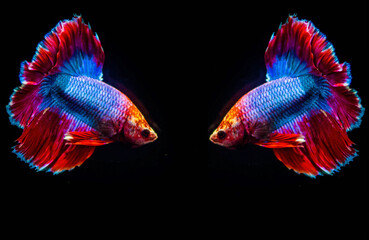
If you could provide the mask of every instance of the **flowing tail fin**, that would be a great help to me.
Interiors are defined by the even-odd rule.
[[[43,83],[47,80],[51,79],[47,77],[60,73],[64,73],[76,76],[87,76],[93,78],[102,80],[102,70],[104,59],[104,53],[97,35],[94,35],[89,26],[84,24],[81,17],[74,17],[73,20],[68,20],[60,21],[54,29],[49,33],[45,35],[45,40],[39,43],[35,54],[31,62],[26,61],[22,62],[19,77],[22,84],[19,88],[16,88],[7,107],[8,112],[10,116],[10,120],[13,124],[22,128],[39,112],[46,107],[40,106],[45,96],[41,93],[46,89],[41,89]]]
[[[7,107],[11,123],[23,129],[21,137],[17,139],[18,144],[14,149],[15,153],[22,159],[39,170],[47,170],[57,173],[65,170],[69,170],[83,163],[93,153],[95,146],[71,145],[65,138],[66,133],[72,131],[91,131],[91,128],[71,115],[57,108],[50,99],[49,92],[50,83],[57,74],[65,74],[75,76],[85,76],[102,80],[102,68],[104,60],[104,53],[100,41],[87,24],[83,23],[82,18],[77,16],[70,20],[60,21],[54,29],[46,35],[44,40],[38,44],[35,54],[31,62],[23,61],[19,77],[22,84],[19,88],[16,88]]]
[[[299,173],[315,176],[324,173],[332,173],[357,155],[352,147],[353,143],[348,137],[346,132],[354,128],[359,127],[364,110],[357,92],[349,87],[351,80],[350,67],[348,63],[339,63],[334,51],[332,44],[328,42],[325,36],[310,21],[299,20],[294,16],[290,16],[285,24],[281,25],[276,34],[272,35],[265,54],[265,59],[267,71],[267,82],[284,77],[298,77],[308,75],[314,77],[321,88],[322,98],[306,113],[275,131],[282,134],[300,134],[304,136],[305,140],[303,147],[293,148],[282,148],[274,149],[276,156],[289,168]]]

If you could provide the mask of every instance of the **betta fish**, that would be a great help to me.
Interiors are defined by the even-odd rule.
[[[138,146],[154,141],[157,137],[156,133],[149,125],[142,114],[129,98],[117,89],[103,82],[102,71],[105,56],[98,36],[93,33],[89,25],[85,24],[80,16],[76,16],[71,20],[60,21],[46,36],[44,40],[38,44],[36,52],[31,62],[26,61],[22,62],[19,77],[22,85],[14,90],[7,107],[11,123],[23,129],[21,136],[17,140],[17,145],[13,148],[17,156],[38,170],[50,171],[55,174],[66,170],[70,170],[80,165],[94,153],[95,147],[118,141]]]
[[[354,143],[348,138],[347,131],[359,127],[364,111],[359,97],[356,91],[349,87],[351,80],[350,66],[347,62],[339,63],[331,43],[327,41],[326,36],[315,27],[312,22],[305,20],[300,20],[295,16],[289,16],[285,24],[281,25],[275,35],[273,34],[270,40],[264,56],[267,71],[266,82],[250,91],[237,101],[225,116],[220,124],[209,137],[212,142],[228,148],[232,148],[249,143],[268,148],[272,148],[277,158],[288,168],[311,177],[326,174],[332,174],[357,156],[356,150],[352,147]]]

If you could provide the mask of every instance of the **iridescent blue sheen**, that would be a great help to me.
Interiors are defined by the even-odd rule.
[[[316,77],[308,75],[297,77],[284,77],[270,81],[256,88],[248,93],[240,102],[242,115],[246,122],[256,120],[261,121],[270,125],[271,130],[275,130],[287,123],[306,113],[317,106],[322,107],[323,102],[319,100],[323,94],[321,86],[318,85]]]
[[[77,119],[96,129],[101,122],[105,120],[116,120],[120,118],[124,118],[127,106],[127,98],[116,89],[109,85],[99,80],[84,76],[72,76],[68,74],[59,73],[49,77],[49,85],[47,88],[49,91],[46,96],[49,107],[50,106],[56,107],[66,113],[72,115]]]
[[[94,60],[94,56],[90,56],[86,54],[79,51],[76,51],[74,54],[68,61],[64,62],[63,66],[60,69],[60,71],[66,74],[70,74],[76,76],[85,76],[90,77],[97,80],[102,80],[103,73],[102,72],[102,65],[99,66]]]

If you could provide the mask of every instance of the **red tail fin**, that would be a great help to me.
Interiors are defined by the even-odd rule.
[[[104,60],[104,53],[98,38],[92,31],[89,25],[84,24],[81,17],[75,17],[71,20],[60,21],[57,26],[48,33],[43,41],[39,43],[35,54],[31,62],[24,61],[21,66],[21,70],[19,76],[22,86],[16,89],[7,108],[12,123],[24,129],[21,137],[17,140],[19,144],[15,146],[14,151],[21,158],[39,170],[49,170],[55,173],[71,169],[82,164],[93,152],[95,147],[68,144],[64,137],[67,131],[91,131],[90,127],[64,112],[56,108],[49,93],[50,84],[45,84],[54,79],[50,76],[62,73],[75,76],[86,76],[97,79],[102,81],[102,68]]]
[[[38,44],[36,52],[31,62],[24,61],[21,65],[21,68],[19,76],[22,86],[15,90],[7,109],[10,116],[11,123],[23,128],[35,115],[50,105],[44,104],[40,107],[45,97],[41,89],[41,83],[45,80],[47,76],[63,72],[73,75],[83,75],[99,79],[102,77],[102,68],[104,60],[104,53],[97,35],[94,35],[88,24],[84,24],[81,17],[75,17],[71,20],[67,20],[61,21],[51,32],[46,35],[44,40]]]
[[[15,89],[13,94],[10,99],[10,103],[7,105],[7,109],[10,119],[11,123],[21,128],[23,128],[28,122],[30,120],[39,112],[39,107],[42,102],[43,98],[40,92],[40,86],[32,84],[23,84],[23,85]],[[23,62],[21,68],[21,74],[28,71],[29,64],[27,62]],[[37,73],[34,74],[37,75]]]
[[[60,116],[60,114],[50,109],[46,109],[35,116],[32,120],[29,125],[26,126],[21,136],[17,139],[18,145],[15,146],[14,151],[21,159],[27,162],[38,170],[48,170],[54,173],[58,173],[65,170],[70,170],[77,166],[80,166],[86,159],[90,157],[96,147],[90,146],[84,146],[67,144],[67,142],[63,139],[65,134],[73,122],[64,115]]]
[[[317,80],[328,84],[318,84],[318,86],[323,85],[327,85],[329,93],[323,95],[328,99],[324,99],[328,104],[331,109],[328,112],[347,130],[360,126],[360,119],[364,113],[364,109],[360,103],[360,99],[355,90],[350,88],[351,78],[350,67],[348,63],[340,63],[335,54],[333,46],[326,38],[326,36],[317,29],[312,22],[305,20],[300,20],[294,16],[290,16],[285,24],[281,25],[276,34],[272,36],[265,54],[265,61],[267,69],[267,81],[277,79],[285,76],[292,77],[298,77],[302,75],[309,74],[316,76]],[[322,92],[327,90],[322,88]]]
[[[292,148],[276,148],[274,151],[278,159],[284,163],[289,169],[292,169],[297,172],[306,174],[312,177],[323,174],[323,173],[330,174],[339,169],[357,155],[355,149],[352,148],[353,142],[349,139],[345,130],[336,120],[336,119],[322,110],[310,114],[310,118],[304,116],[303,121],[297,123],[297,127],[305,138],[305,142],[301,144],[304,147]]]

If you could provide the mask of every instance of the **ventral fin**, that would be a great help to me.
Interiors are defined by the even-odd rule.
[[[269,125],[262,121],[255,120],[248,123],[247,128],[248,135],[258,140],[263,140],[267,139],[271,131]]]

